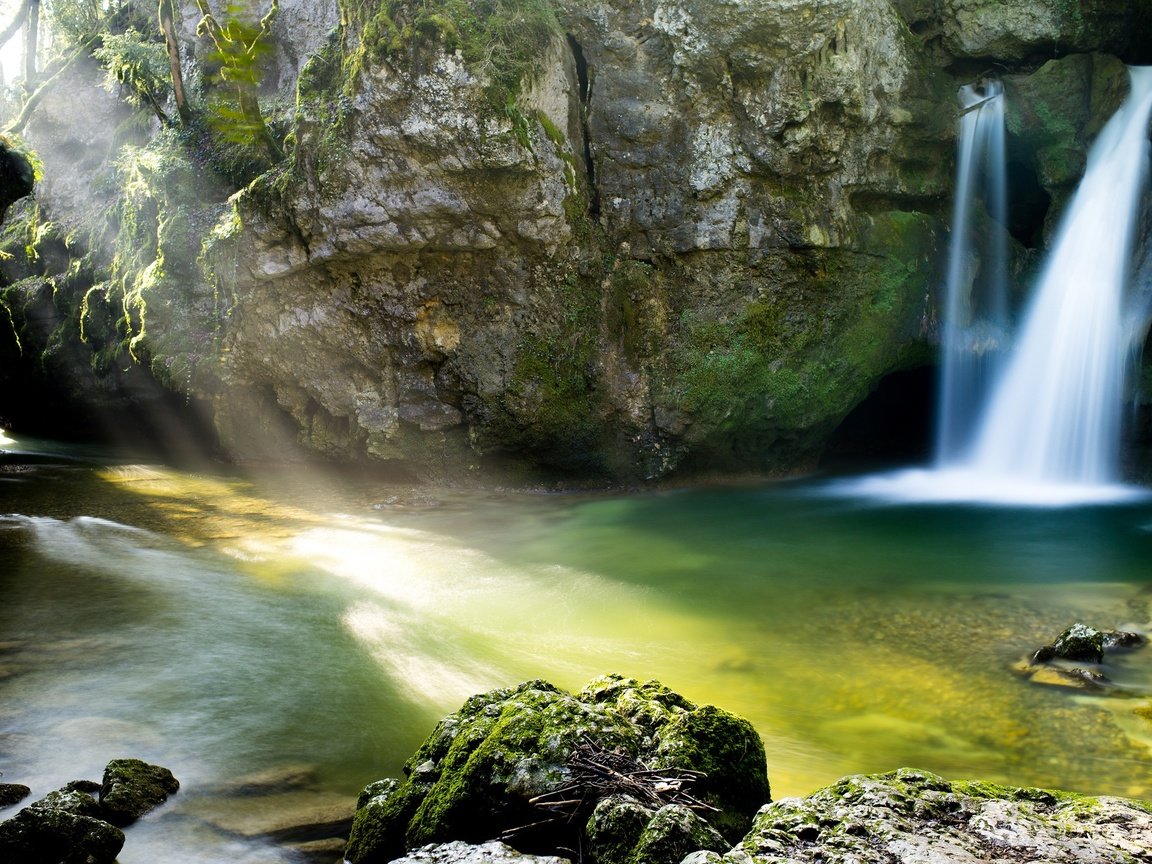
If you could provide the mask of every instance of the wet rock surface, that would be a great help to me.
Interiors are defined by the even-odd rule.
[[[1100,692],[1112,691],[1118,695],[1130,695],[1125,688],[1117,686],[1109,677],[1104,667],[1106,655],[1138,649],[1147,644],[1147,637],[1135,631],[1099,630],[1082,623],[1076,623],[1064,631],[1050,644],[1037,649],[1026,662],[1018,665],[1016,669],[1033,683],[1077,688]],[[1076,664],[1091,664],[1089,669]]]
[[[124,845],[125,836],[118,826],[127,825],[162,803],[179,788],[179,784],[167,769],[134,759],[110,761],[105,770],[103,783],[86,780],[75,780],[19,811],[16,815],[0,824],[0,860],[17,864],[112,864]],[[28,788],[5,783],[0,789],[0,795],[7,788],[22,789],[28,795]]]
[[[123,828],[162,804],[179,790],[179,783],[168,769],[135,759],[122,759],[110,762],[105,770],[99,794],[99,803],[105,819]]]
[[[816,864],[979,864],[1008,861],[1042,861],[1048,864],[1097,864],[1145,861],[1152,846],[1152,806],[1142,802],[1107,797],[1093,798],[1058,792],[971,782],[951,782],[927,772],[904,769],[888,774],[848,777],[805,798],[787,798],[762,808],[748,837],[724,856],[696,856],[694,864]]]
[[[397,859],[397,864],[460,864],[567,864],[568,858],[552,856],[532,855],[520,852],[505,844],[496,841],[475,845],[455,841],[443,844],[430,844]]]
[[[23,784],[0,783],[0,808],[11,806],[18,803],[31,794],[31,789]]]

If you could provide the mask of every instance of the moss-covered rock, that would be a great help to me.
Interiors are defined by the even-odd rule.
[[[105,769],[99,795],[100,812],[106,820],[117,826],[126,826],[162,804],[179,789],[179,783],[167,768],[150,764],[138,759],[119,759],[109,762]]]
[[[747,826],[753,812],[770,797],[762,742],[747,722],[708,706],[698,707],[659,684],[611,676],[596,680],[575,696],[539,680],[473,697],[456,713],[445,718],[405,766],[406,779],[397,786],[367,789],[356,815],[346,855],[353,864],[386,861],[426,844],[454,840],[480,842],[511,832],[510,842],[528,851],[548,852],[577,843],[583,826],[550,820],[530,800],[562,787],[571,772],[569,760],[579,743],[590,740],[606,751],[619,751],[654,768],[686,768],[709,772],[701,797],[712,806],[723,807],[723,828],[734,840]],[[652,846],[677,833],[671,829],[653,834]],[[641,830],[650,820],[633,820]],[[630,849],[641,839],[637,832]]]
[[[748,837],[720,860],[728,864],[902,864],[930,861],[959,861],[983,864],[1008,860],[1039,861],[1056,864],[1138,864],[1152,847],[1152,805],[1115,798],[1092,798],[1055,791],[972,782],[952,782],[927,772],[904,769],[889,774],[848,777],[805,798],[788,798],[762,808]]]
[[[683,805],[671,804],[660,808],[646,825],[641,836],[632,853],[630,860],[633,864],[678,864],[690,853],[701,851],[724,852],[732,845],[718,831],[694,811]]]

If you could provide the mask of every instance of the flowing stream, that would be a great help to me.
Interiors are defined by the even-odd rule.
[[[28,783],[37,797],[75,778],[97,778],[108,759],[132,755],[170,767],[184,785],[172,802],[129,829],[121,864],[298,861],[275,837],[277,819],[348,806],[365,783],[397,772],[438,719],[475,692],[541,677],[573,690],[605,671],[659,679],[696,701],[713,703],[750,718],[765,740],[774,798],[807,793],[846,774],[916,766],[952,776],[1152,798],[1152,649],[1114,656],[1104,670],[1134,698],[1112,698],[1029,683],[1012,666],[1077,620],[1099,627],[1148,626],[1152,598],[1152,503],[1059,510],[875,504],[826,495],[820,482],[719,487],[636,495],[479,493],[393,488],[366,477],[337,478],[301,469],[263,478],[191,473],[16,441],[0,462],[0,565],[0,768],[4,781]],[[276,795],[261,789],[255,775],[286,777]]]

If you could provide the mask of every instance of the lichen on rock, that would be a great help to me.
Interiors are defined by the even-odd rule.
[[[974,782],[953,782],[927,772],[905,769],[886,774],[848,777],[805,798],[787,798],[762,808],[745,840],[715,864],[910,864],[927,861],[969,862],[973,864],[1009,860],[1043,861],[1049,864],[1137,864],[1152,846],[1152,807],[1145,803],[1115,798],[1092,798],[1067,793]]]

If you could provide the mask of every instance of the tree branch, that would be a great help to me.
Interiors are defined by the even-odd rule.
[[[25,0],[20,5],[13,20],[4,31],[0,32],[0,46],[5,45],[22,27],[27,16],[30,4],[30,0]]]
[[[77,49],[56,72],[40,84],[38,88],[28,96],[18,116],[3,130],[3,134],[10,134],[19,133],[30,119],[33,110],[53,84],[82,56],[88,52],[90,45],[86,42]]]

